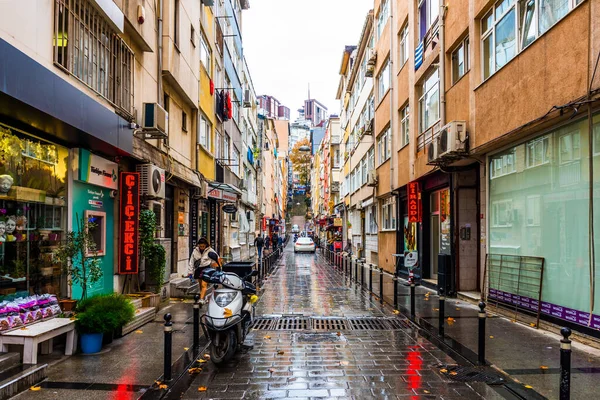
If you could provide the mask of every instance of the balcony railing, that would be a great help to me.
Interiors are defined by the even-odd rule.
[[[433,141],[434,137],[438,134],[441,127],[440,125],[440,121],[438,121],[429,128],[422,133],[417,137],[417,152],[424,150],[425,146],[426,146]]]

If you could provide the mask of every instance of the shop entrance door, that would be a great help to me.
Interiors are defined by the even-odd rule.
[[[433,283],[437,283],[438,263],[438,257],[440,250],[440,191],[437,191],[430,194],[430,261],[429,270],[427,276],[427,280]]]

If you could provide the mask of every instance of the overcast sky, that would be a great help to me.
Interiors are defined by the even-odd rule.
[[[339,71],[344,45],[357,45],[368,10],[372,8],[374,0],[250,0],[250,9],[243,11],[243,36],[244,52],[257,95],[267,94],[272,95],[291,110],[291,120],[297,119],[297,109],[303,106],[303,102],[308,96],[308,86],[310,82],[310,96],[327,106],[329,113],[339,113],[339,101],[335,100],[339,79]]]

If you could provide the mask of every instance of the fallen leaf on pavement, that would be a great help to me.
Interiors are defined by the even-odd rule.
[[[196,367],[192,368],[191,367],[188,371],[188,373],[193,374],[200,374],[198,373],[202,372],[202,368]]]
[[[337,336],[341,336],[341,332],[337,332]]]
[[[429,297],[430,295],[430,293],[428,292],[427,293],[426,292],[424,296],[426,297]]]
[[[400,311],[398,310],[394,310],[393,313],[396,314],[400,314]]]
[[[517,321],[514,319],[511,320],[512,323],[516,323]]]
[[[431,392],[427,390],[424,390],[424,391],[425,394],[429,394]]]
[[[449,374],[453,376],[457,375],[457,372],[453,371],[452,370]]]
[[[539,369],[546,370],[548,369],[548,366],[546,366],[543,365],[539,367],[541,368]]]
[[[268,339],[267,340],[271,339],[271,336],[265,336],[264,339]]]
[[[37,386],[31,386],[30,389],[32,391],[37,391],[41,390],[41,387]]]
[[[531,323],[529,324],[531,327],[535,327],[537,325],[535,323]]]
[[[525,385],[524,387],[528,389],[532,389],[533,387],[529,385]]]
[[[199,387],[198,390],[199,392],[203,392],[207,391],[207,388],[203,386]]]
[[[439,311],[439,308],[433,308],[433,311]]]
[[[141,330],[136,330],[135,333],[137,334],[141,334],[144,332]]]
[[[138,314],[140,313],[140,311],[138,308],[135,313]]]
[[[455,323],[455,319],[451,317],[448,317],[447,319],[448,325],[453,325]]]
[[[492,335],[488,337],[491,339],[494,339],[494,336]]]
[[[284,351],[280,350],[278,351],[277,352],[278,355],[283,355],[284,353]]]
[[[425,301],[428,301],[429,299],[429,297],[425,297]]]
[[[184,351],[188,351],[190,349],[188,347],[184,347]]]
[[[275,369],[271,368],[267,370],[269,371],[268,372],[272,373],[275,372]]]
[[[20,330],[26,330],[29,328],[25,327],[21,327],[23,328],[20,328]]]
[[[169,386],[165,384],[161,384],[160,386],[159,384],[159,389],[167,389],[168,387]]]
[[[340,361],[340,365],[342,366],[346,366],[350,364],[349,363],[348,361]]]
[[[198,359],[197,362],[202,363],[206,363],[207,361],[203,359]]]
[[[456,310],[460,310],[460,308],[458,307],[456,307]]]
[[[443,373],[447,373],[448,372],[447,369],[443,368],[439,370],[441,371],[439,372]]]

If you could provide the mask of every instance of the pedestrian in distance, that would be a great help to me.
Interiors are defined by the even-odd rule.
[[[350,256],[352,255],[352,244],[350,239],[347,239],[347,243],[345,248],[344,251],[345,252]]]
[[[262,251],[265,244],[265,242],[262,236],[260,235],[259,235],[255,238],[254,245],[256,246],[259,260],[261,257],[262,259]]]
[[[200,296],[200,303],[205,305],[205,297],[208,284],[201,279],[204,269],[213,265],[214,261],[207,256],[211,252],[216,252],[212,247],[211,249],[210,244],[206,238],[202,237],[198,241],[189,259],[187,272],[190,280],[195,279],[198,283],[201,289]]]
[[[283,248],[283,240],[282,236],[279,236],[278,239],[278,244],[280,248]]]
[[[266,235],[264,241],[264,247],[265,251],[268,251],[270,246],[270,239],[268,235]]]

